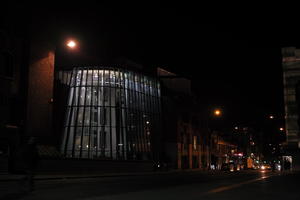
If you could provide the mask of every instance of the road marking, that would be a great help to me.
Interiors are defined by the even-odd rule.
[[[267,176],[263,175],[262,177],[246,181],[231,185],[227,186],[219,187],[215,189],[213,189],[207,192],[206,194],[210,194],[217,193],[232,189],[239,187],[243,185],[249,184],[255,182],[263,180],[272,176],[272,175]]]

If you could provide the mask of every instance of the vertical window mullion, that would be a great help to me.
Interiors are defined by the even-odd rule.
[[[126,98],[127,116],[127,128],[128,130],[127,135],[128,139],[127,144],[128,142],[128,147],[130,150],[130,154],[134,153],[133,148],[133,141],[134,143],[132,129],[131,111],[130,94],[130,75],[128,71],[126,69],[127,76],[126,74],[127,84],[125,81],[126,87],[125,85],[126,95],[128,95],[124,98]]]
[[[83,111],[82,120],[83,118],[82,122],[81,139],[80,143],[81,141],[80,156],[79,155],[80,159],[82,156],[82,152],[84,148],[83,147],[83,140],[85,136],[84,135],[85,130],[86,126],[85,123],[85,119],[86,107],[87,107],[86,103],[87,91],[89,86],[87,85],[88,81],[88,67],[87,69],[83,69],[83,72],[86,71],[85,83],[84,88],[85,88],[84,91],[85,91],[84,96]],[[82,85],[81,87],[81,91],[83,89]],[[87,148],[89,148],[88,146]]]
[[[123,90],[122,85],[123,75],[120,70],[119,68],[118,71],[118,80],[119,84],[118,88],[119,92],[119,107],[120,111],[119,109],[120,121],[121,135],[122,147],[121,145],[122,151],[122,159],[126,158],[125,157],[125,144],[124,133],[125,135],[124,131],[123,114],[123,104],[122,106],[123,100]]]
[[[95,137],[94,140],[96,140],[96,156],[98,159],[98,152],[100,148],[98,147],[100,146],[99,141],[99,136],[98,138],[99,130],[99,124],[98,122],[100,117],[99,114],[98,110],[100,103],[99,95],[101,95],[100,84],[100,70],[97,70],[98,74],[98,80],[96,86],[97,84],[96,91],[97,89],[96,95],[97,93],[97,102],[95,104],[94,109],[96,106],[97,112],[96,111],[97,116],[96,131],[96,137],[94,136]],[[100,131],[101,133],[101,129],[100,127]]]
[[[100,93],[100,97],[102,94],[102,100],[99,111],[99,120],[101,120],[101,116],[106,117],[102,112],[104,112],[105,108],[105,95],[104,91],[106,87],[105,86],[105,77],[106,79],[105,72],[106,70],[103,69],[102,72],[102,82],[101,86],[102,88],[102,92]],[[106,151],[105,153],[106,147],[106,141],[102,141],[105,137],[102,136],[105,134],[106,134],[105,129],[105,123],[103,123],[100,121],[101,128],[100,133],[100,137],[99,139],[101,151],[101,156],[103,156],[104,158]]]
[[[90,94],[90,102],[89,109],[90,113],[89,126],[89,136],[88,143],[89,147],[88,152],[88,157],[90,158],[91,151],[92,149],[92,153],[93,155],[94,145],[91,145],[91,134],[94,137],[92,129],[92,121],[93,117],[92,119],[93,109],[93,86],[94,76],[93,78],[94,73],[94,69],[92,67],[91,71],[92,71],[91,77]]]
[[[134,104],[133,100],[133,96],[132,92],[133,88],[132,83],[132,74],[129,70],[128,75],[128,92],[129,104],[128,104],[130,115],[130,132],[132,151],[133,155],[136,156],[137,150],[137,138],[136,133],[133,127],[134,125],[134,109],[133,104]]]
[[[140,127],[139,121],[138,104],[138,93],[136,85],[136,78],[137,74],[135,73],[133,73],[133,83],[134,87],[133,89],[134,95],[135,115],[136,132],[136,133],[138,140],[139,141],[137,141],[139,145],[138,144],[139,154],[141,154],[143,150],[142,147],[142,139],[140,133],[140,129],[139,131]]]
[[[70,109],[69,116],[65,119],[68,121],[66,125],[67,130],[64,147],[64,156],[68,155],[67,154],[68,144],[70,133],[71,120],[72,118],[74,102],[76,89],[74,86],[72,88],[72,78],[74,74],[75,69],[73,69],[71,73],[71,76],[70,81],[68,86],[69,86],[69,97],[67,102],[69,103],[69,98],[72,98],[71,104],[72,105],[67,105],[67,108]],[[72,97],[70,96],[71,94],[71,90],[73,89]],[[75,75],[74,81],[76,81],[76,72]]]
[[[148,114],[147,112],[146,114],[147,110],[145,93],[144,80],[145,82],[144,77],[145,76],[141,76],[141,81],[140,86],[141,84],[142,99],[142,103],[143,107],[142,105],[143,113],[142,111],[143,115],[142,117],[143,121],[142,119],[143,128],[143,132],[145,136],[146,140],[145,143],[146,141],[146,151],[149,152],[149,148],[148,144],[150,140],[149,139],[148,130],[146,129],[146,125],[145,125],[147,120],[146,118]]]
[[[151,132],[148,126],[147,120],[148,121],[150,121],[150,114],[149,109],[150,111],[149,102],[149,98],[147,94],[147,86],[146,88],[147,80],[145,76],[143,78],[143,91],[145,100],[144,105],[145,103],[145,112],[147,117],[146,118],[144,125],[146,128],[146,132],[149,132],[151,134]],[[147,137],[151,137],[152,136],[150,135]]]
[[[139,129],[141,137],[142,150],[143,152],[142,154],[144,155],[146,151],[145,140],[143,124],[143,118],[142,103],[141,80],[140,82],[141,76],[142,75],[138,73],[137,76],[137,84],[138,90],[137,88],[138,96],[138,102],[139,108],[138,106],[139,120]]]
[[[146,102],[148,102],[148,106],[149,120],[148,120],[149,122],[147,126],[148,126],[148,129],[151,134],[153,140],[154,134],[153,136],[154,131],[153,127],[154,125],[152,105],[152,97],[150,93],[150,83],[151,81],[148,77],[146,80],[147,90],[146,92],[148,101]],[[151,145],[153,145],[153,141],[152,140]],[[153,151],[152,153],[154,153]]]
[[[77,86],[77,83],[76,85],[76,89],[79,88],[78,89],[77,106],[76,104],[77,109],[76,109],[77,111],[75,116],[74,131],[73,144],[72,153],[72,157],[76,156],[75,155],[75,146],[76,138],[78,123],[78,118],[79,108],[79,104],[81,92],[82,79],[83,75],[83,70],[79,68],[78,68],[81,73],[81,76],[79,86]],[[81,146],[80,148],[82,148]]]
[[[135,92],[134,79],[134,75],[131,71],[131,89],[130,91],[132,103],[131,108],[132,106],[132,111],[133,115],[132,120],[132,124],[134,127],[133,131],[135,139],[135,152],[136,154],[139,153],[139,144],[138,146],[139,139],[137,131],[136,122],[136,112],[135,108],[136,110],[135,97]]]
[[[128,134],[127,127],[127,119],[126,98],[125,77],[124,70],[121,70],[120,77],[122,77],[122,79],[120,79],[120,87],[122,85],[121,81],[122,83],[123,81],[123,87],[119,90],[123,92],[122,95],[123,93],[121,100],[121,109],[122,121],[124,117],[124,123],[122,128],[123,130],[123,155],[124,159],[127,159],[128,148],[127,135]],[[122,122],[123,124],[123,121]]]
[[[120,115],[119,110],[117,110],[117,91],[118,93],[117,84],[117,69],[114,69],[114,80],[115,100],[114,105],[115,107],[114,111],[115,109],[115,123],[116,139],[116,150],[117,150],[116,154],[116,158],[119,159],[120,159],[120,148],[121,148],[119,144],[121,143],[120,138],[121,131],[120,122]],[[119,115],[118,119],[119,121],[117,121],[117,115]],[[120,105],[118,108],[119,109],[120,109]]]
[[[112,78],[114,87],[111,88],[114,88],[114,117],[115,115],[114,123],[115,127],[114,125],[115,135],[115,143],[116,147],[115,145],[116,153],[116,159],[119,159],[119,153],[120,155],[119,149],[120,149],[119,145],[120,141],[120,130],[118,130],[119,126],[117,119],[117,104],[116,106],[117,100],[117,96],[116,79],[116,70],[117,69],[113,68],[113,73]]]
[[[155,98],[154,96],[155,100],[156,103],[154,108],[155,116],[156,118],[156,115],[158,120],[154,121],[156,122],[155,131],[157,133],[156,136],[156,141],[161,141],[159,140],[161,137],[161,126],[162,128],[161,123],[161,113],[160,102],[160,98],[159,93],[160,93],[158,85],[159,85],[159,83],[157,79],[152,80],[154,81],[155,85],[155,92],[154,90]]]
[[[109,119],[110,125],[109,123],[110,135],[110,156],[112,160],[113,158],[113,148],[112,144],[113,146],[112,137],[112,122],[111,109],[112,111],[111,106],[112,106],[111,101],[111,82],[110,78],[111,70],[110,68],[108,71],[109,72],[108,75],[108,81],[109,79],[108,83],[109,87],[108,86],[109,90],[109,111],[110,109],[109,115]]]

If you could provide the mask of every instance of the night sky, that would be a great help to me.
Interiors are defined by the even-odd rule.
[[[55,25],[57,32],[62,38],[71,36],[80,40],[81,50],[91,58],[96,57],[107,60],[119,57],[125,57],[148,67],[161,67],[186,77],[192,80],[194,90],[203,105],[218,106],[224,108],[224,115],[231,123],[250,122],[265,119],[270,113],[283,119],[283,85],[281,61],[281,47],[288,46],[299,46],[300,42],[298,38],[300,32],[295,24],[296,18],[290,15],[276,16],[276,12],[270,13],[263,9],[259,10],[217,10],[213,7],[207,7],[196,4],[183,5],[179,4],[123,4],[113,5],[95,4],[85,5],[81,3],[77,5],[52,6],[48,8],[30,7],[33,18],[47,16],[55,20]]]

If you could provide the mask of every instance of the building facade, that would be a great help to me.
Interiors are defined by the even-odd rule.
[[[63,112],[56,112],[56,114],[64,116],[61,122],[59,129],[61,133],[61,150],[65,157],[86,158],[95,159],[93,158],[124,160],[151,160],[153,157],[153,145],[155,145],[155,138],[160,132],[160,84],[156,78],[140,73],[120,67],[106,67],[96,66],[94,67],[75,67],[70,70],[62,70],[58,71],[56,79],[57,84],[56,93],[61,93],[59,98],[55,101]]]
[[[161,83],[162,93],[162,118],[163,142],[164,146],[161,157],[163,162],[167,163],[169,167],[179,169],[209,169],[211,160],[210,141],[209,131],[207,126],[200,113],[204,111],[200,109],[196,99],[192,94],[191,89],[191,81],[183,77],[178,76],[174,74],[158,67],[157,71],[158,77]]]
[[[285,117],[286,133],[287,139],[285,147],[286,151],[286,154],[293,157],[293,164],[298,163],[298,167],[300,162],[299,160],[300,136],[300,103],[300,49],[296,49],[295,47],[282,48],[282,62],[283,70],[284,92],[285,113]]]
[[[211,132],[210,143],[210,147],[209,147],[211,154],[210,156],[211,160],[210,164],[210,168],[213,169],[219,170],[223,168],[224,164],[234,163],[235,167],[236,166],[240,165],[234,155],[237,154],[237,145],[234,144],[225,140],[224,141],[224,137],[220,136],[220,133],[216,131]]]
[[[49,156],[52,162],[51,168],[63,166],[62,162],[73,161],[66,169],[80,165],[79,160],[141,160],[151,161],[162,160],[164,155],[170,158],[176,168],[208,168],[210,161],[209,137],[205,128],[198,126],[200,119],[195,108],[196,104],[192,104],[190,81],[182,77],[173,76],[170,72],[162,71],[158,74],[148,73],[146,68],[137,69],[128,64],[109,67],[97,64],[102,63],[112,64],[110,58],[104,62],[99,56],[92,62],[92,56],[83,56],[84,49],[80,54],[69,55],[60,47],[64,43],[58,39],[60,34],[57,28],[57,21],[48,13],[40,16],[38,11],[25,19],[26,13],[22,8],[18,8],[24,15],[24,19],[16,19],[19,23],[8,21],[7,27],[0,27],[0,96],[1,126],[13,122],[20,137],[27,136],[33,136],[37,137],[40,154],[45,157]],[[166,89],[164,96],[164,105],[162,105],[161,82]],[[92,66],[71,67],[89,63],[94,63]],[[103,163],[95,162],[96,168]],[[83,162],[82,169],[88,169]],[[14,30],[9,29],[12,25],[16,26]],[[11,14],[17,11],[12,7]],[[19,143],[15,142],[13,146],[18,147]],[[61,156],[56,163],[56,157]],[[13,19],[9,15],[7,19]],[[70,67],[60,67],[66,65]]]
[[[27,94],[28,52],[28,38],[26,32],[26,18],[22,19],[16,19],[12,13],[5,14],[1,11],[0,15],[1,19],[0,28],[0,114],[1,112],[0,121],[0,170],[11,170],[8,169],[12,162],[10,158],[14,155],[15,151],[19,144],[20,139],[19,134],[18,127],[20,124],[24,127],[26,118],[26,100]],[[1,168],[5,165],[4,169]]]

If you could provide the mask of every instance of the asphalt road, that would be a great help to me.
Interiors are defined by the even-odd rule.
[[[298,183],[300,179],[300,173],[293,172],[291,173],[281,173],[250,171],[245,171],[241,172],[188,172],[132,176],[97,178],[49,180],[37,180],[35,190],[31,194],[25,195],[18,192],[19,186],[18,182],[8,182],[0,185],[0,191],[7,191],[2,195],[3,199],[37,199],[41,200],[54,199],[73,199],[86,199],[90,200],[103,199],[111,200],[128,199],[132,200],[137,199],[150,200],[157,199],[172,200],[189,198],[187,199],[228,199],[232,200],[237,199],[242,200],[273,199],[271,200],[279,199],[283,200],[292,199],[300,199],[300,191]]]

